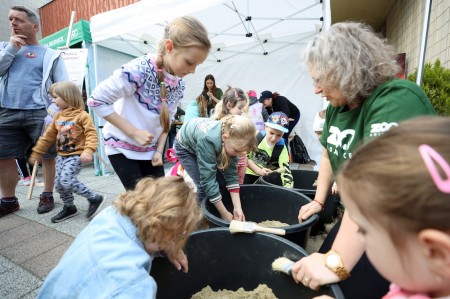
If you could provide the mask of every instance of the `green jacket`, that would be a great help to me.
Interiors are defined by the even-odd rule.
[[[221,195],[219,185],[216,180],[216,176],[218,169],[219,157],[222,150],[222,122],[206,118],[194,118],[183,124],[179,132],[178,139],[182,146],[191,153],[196,155],[203,189],[211,203],[215,203],[221,200]],[[225,180],[227,189],[238,189],[239,185],[237,173],[237,157],[232,157],[230,165],[224,171]]]

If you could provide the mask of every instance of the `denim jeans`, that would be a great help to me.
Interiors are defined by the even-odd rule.
[[[176,138],[174,141],[174,146],[175,152],[179,162],[180,162],[184,169],[189,175],[197,186],[197,198],[200,204],[206,197],[205,192],[201,184],[199,167],[198,167],[196,155],[191,153],[180,144]]]

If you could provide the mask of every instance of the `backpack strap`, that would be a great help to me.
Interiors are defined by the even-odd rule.
[[[259,145],[264,138],[265,137],[265,133],[263,136],[262,132],[258,132],[256,136],[258,144]]]
[[[278,161],[281,154],[283,150],[285,145],[284,144],[282,145],[277,144],[274,148],[272,154],[271,159],[272,165],[277,165],[278,168],[279,166]]]
[[[285,145],[283,144],[284,145],[277,144],[276,146],[275,144],[270,160],[272,165],[276,164],[277,166],[278,164],[279,156],[280,156],[283,149]],[[261,143],[265,136],[266,135],[264,131],[260,132],[258,132],[256,136],[258,144],[258,145]]]

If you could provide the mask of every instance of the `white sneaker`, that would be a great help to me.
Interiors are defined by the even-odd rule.
[[[29,186],[31,181],[31,177],[29,175],[28,177],[22,178],[19,180],[18,185],[23,186]]]
[[[29,186],[31,182],[31,176],[27,176],[29,177],[22,178],[19,180],[18,185],[23,186]],[[40,182],[40,180],[38,176],[36,176],[35,179],[35,184]]]

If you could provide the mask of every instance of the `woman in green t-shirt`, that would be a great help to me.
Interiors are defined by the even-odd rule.
[[[357,146],[381,135],[402,121],[416,116],[435,114],[433,107],[424,92],[413,82],[395,78],[401,67],[395,62],[396,54],[395,49],[378,36],[366,24],[347,22],[334,24],[328,31],[321,32],[306,46],[304,55],[307,67],[314,82],[314,92],[329,101],[323,132],[320,140],[323,147],[323,153],[319,171],[316,195],[313,201],[300,209],[298,218],[300,222],[321,211],[340,165],[350,157]],[[364,246],[357,237],[358,226],[353,223],[345,212],[343,218],[331,231],[318,253],[314,253],[296,263],[293,268],[293,279],[315,290],[321,285],[338,282],[346,298],[381,298],[388,290],[388,282],[379,275],[364,255]]]

